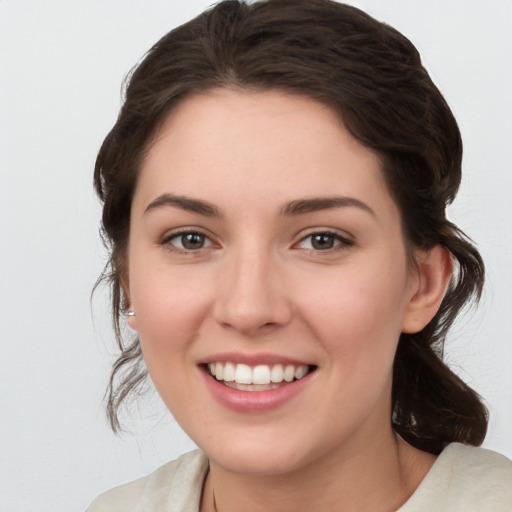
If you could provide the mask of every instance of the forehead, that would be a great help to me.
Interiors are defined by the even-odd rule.
[[[347,194],[364,197],[378,203],[389,199],[379,160],[375,153],[358,142],[344,126],[338,114],[325,105],[301,95],[285,93],[281,91],[252,92],[218,89],[186,98],[169,116],[156,137],[143,163],[135,201],[149,202],[161,193],[167,192],[218,199],[226,198],[245,200],[255,197],[285,201],[307,196],[326,196],[334,194]]]

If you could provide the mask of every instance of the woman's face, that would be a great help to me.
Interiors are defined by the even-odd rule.
[[[129,324],[138,331],[145,360],[155,386],[179,424],[216,464],[232,471],[255,474],[281,473],[302,467],[320,459],[379,442],[390,433],[391,368],[400,332],[412,322],[411,304],[418,289],[418,275],[408,266],[399,212],[387,189],[376,156],[352,137],[330,109],[310,99],[275,91],[254,93],[218,90],[186,99],[168,119],[145,159],[132,205],[126,288],[135,314]]]

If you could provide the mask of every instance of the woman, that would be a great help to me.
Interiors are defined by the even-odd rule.
[[[95,172],[95,187],[104,204],[103,226],[110,249],[114,320],[122,353],[113,368],[108,409],[113,429],[119,428],[117,409],[149,374],[167,407],[200,449],[164,466],[148,477],[115,489],[98,498],[89,510],[257,511],[333,510],[509,510],[512,506],[512,463],[500,455],[479,448],[487,429],[487,412],[477,395],[440,361],[444,338],[457,313],[482,290],[484,271],[480,255],[461,231],[446,219],[445,210],[459,187],[462,147],[458,127],[445,101],[422,66],[417,51],[405,37],[354,8],[326,0],[273,0],[248,4],[225,1],[159,40],[131,76],[119,119],[100,149]],[[129,343],[120,339],[123,314],[138,336]]]

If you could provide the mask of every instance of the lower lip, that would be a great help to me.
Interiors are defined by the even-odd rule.
[[[275,389],[263,391],[243,391],[230,388],[210,376],[206,371],[201,368],[200,370],[205,380],[206,385],[215,400],[221,405],[233,411],[243,413],[260,413],[269,411],[280,407],[290,401],[308,385],[312,372],[301,379],[292,382]]]

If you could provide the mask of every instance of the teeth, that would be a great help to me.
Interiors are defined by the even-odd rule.
[[[284,377],[284,372],[282,364],[278,364],[273,366],[271,373],[271,382],[276,383],[282,382]]]
[[[302,378],[307,374],[308,368],[305,366],[300,366],[295,369],[294,377],[298,380]]]
[[[223,380],[226,382],[231,382],[235,380],[235,365],[231,363],[226,363],[225,367],[224,368]]]
[[[255,384],[269,384],[271,379],[270,378],[271,373],[270,368],[266,365],[260,365],[253,368],[252,383]]]
[[[215,368],[215,375],[217,380],[223,380],[224,365],[221,363],[216,363]]]
[[[249,365],[241,364],[237,364],[235,371],[235,382],[242,384],[252,384],[252,371]],[[222,363],[217,363],[218,365]]]
[[[247,386],[253,385],[258,386],[262,386],[286,382],[290,382],[301,379],[308,374],[309,370],[308,365],[288,365],[276,364],[271,366],[267,365],[258,365],[254,367],[244,364],[235,364],[231,362],[223,363],[218,362],[208,364],[208,368],[210,372],[217,380],[232,383],[232,382]]]
[[[291,365],[287,365],[284,371],[284,380],[287,382],[292,382],[294,378],[295,374],[295,367]]]

